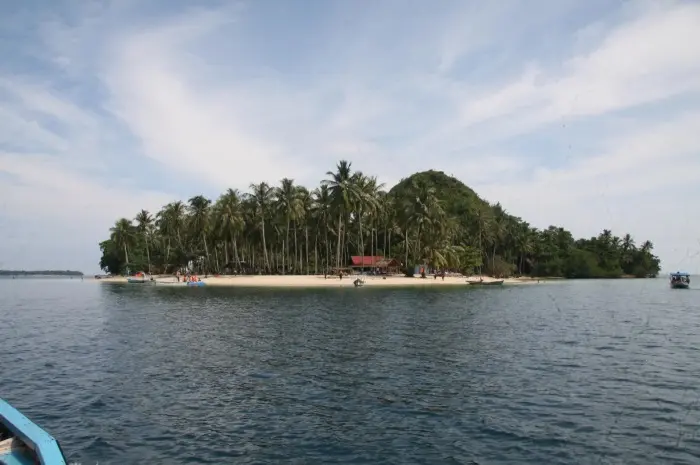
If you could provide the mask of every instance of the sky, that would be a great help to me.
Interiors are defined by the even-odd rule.
[[[700,274],[700,3],[695,1],[525,0],[475,1],[361,0],[235,1],[132,0],[27,0],[0,4],[0,269],[77,269],[90,274],[99,271],[99,244],[118,217],[133,218],[142,207],[154,213],[167,202],[202,194],[214,199],[229,187],[247,190],[250,182],[278,183],[283,176],[313,187],[343,158],[389,187],[418,170],[437,169],[461,179],[483,197],[542,229],[552,224],[568,228],[576,237],[589,237],[609,228],[617,235],[632,234],[639,243],[651,239],[666,271],[680,269]]]

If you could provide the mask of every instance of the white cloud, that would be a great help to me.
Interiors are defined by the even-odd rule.
[[[70,120],[72,124],[79,126],[85,130],[95,130],[96,126],[94,118],[81,108],[57,96],[44,86],[30,84],[17,79],[11,79],[0,77],[0,89],[4,90],[18,99],[26,112],[37,112],[55,119],[60,122]]]
[[[586,53],[572,57],[563,64],[562,71],[544,69],[533,64],[513,82],[474,98],[470,94],[465,97],[458,126],[462,128],[479,124],[500,117],[512,118],[517,115],[516,133],[532,130],[536,126],[566,118],[598,115],[664,99],[679,94],[700,91],[700,28],[700,3],[687,3],[663,10],[652,8],[609,32],[598,46]],[[512,134],[508,130],[503,136]]]
[[[78,231],[90,230],[89,256],[115,219],[144,207],[157,208],[170,197],[138,187],[161,181],[128,167],[147,165],[165,177],[177,172],[194,192],[246,186],[250,183],[292,177],[303,183],[315,183],[343,157],[353,161],[353,166],[389,183],[420,169],[440,169],[463,179],[481,194],[537,225],[560,224],[579,234],[594,234],[604,227],[628,230],[641,240],[650,236],[670,263],[682,260],[681,245],[696,246],[684,230],[700,230],[696,207],[681,207],[669,198],[677,187],[697,183],[700,121],[700,4],[689,2],[631,2],[621,9],[604,2],[587,3],[595,12],[581,30],[564,30],[580,12],[588,11],[579,2],[568,0],[537,9],[529,2],[507,1],[496,4],[444,3],[438,8],[388,3],[361,10],[351,2],[338,7],[336,18],[315,17],[313,29],[297,17],[271,28],[265,5],[252,2],[244,8],[192,9],[154,17],[142,14],[140,2],[114,2],[105,8],[95,2],[83,13],[74,12],[70,26],[55,18],[38,27],[46,60],[56,71],[29,76],[0,71],[0,193],[20,200],[0,212],[13,217],[19,229],[41,231],[19,217],[49,222],[78,250],[72,223],[57,218],[92,219]],[[552,128],[562,123],[576,145],[564,155],[553,142],[564,137]],[[92,173],[112,170],[109,182],[91,180]],[[674,97],[683,99],[683,106],[667,104]],[[661,225],[673,226],[668,240]],[[284,53],[270,44],[285,43]]]
[[[109,229],[119,217],[133,218],[141,208],[155,212],[174,197],[162,193],[132,189],[128,184],[113,180],[108,183],[87,178],[79,173],[65,168],[61,160],[50,156],[5,153],[0,152],[0,215],[5,222],[0,234],[0,254],[5,268],[40,267],[77,268],[88,272],[98,270],[99,250],[96,245],[109,235]],[[81,252],[75,256],[66,253],[67,249]]]
[[[109,106],[141,141],[144,155],[162,163],[170,169],[193,175],[222,189],[230,186],[247,187],[248,183],[266,180],[274,182],[283,177],[304,174],[306,167],[294,160],[274,138],[258,137],[246,122],[246,114],[240,110],[244,92],[236,92],[236,88],[222,87],[220,82],[211,85],[194,83],[197,79],[197,68],[202,72],[206,66],[193,63],[186,52],[177,52],[177,45],[189,38],[213,31],[227,21],[217,14],[205,12],[189,21],[178,20],[161,28],[154,28],[143,34],[129,35],[116,39],[103,63],[104,81],[112,95]],[[272,106],[269,110],[273,114],[278,109]]]
[[[540,168],[530,177],[502,184],[497,177],[491,183],[478,183],[473,187],[491,201],[500,201],[507,209],[538,227],[545,227],[550,224],[559,224],[584,237],[595,235],[604,228],[613,229],[617,234],[632,233],[639,241],[649,239],[656,244],[657,250],[666,261],[662,264],[666,268],[676,268],[681,265],[695,272],[700,271],[700,258],[687,257],[687,253],[678,249],[681,244],[693,248],[700,237],[700,205],[689,200],[700,183],[700,142],[696,136],[700,131],[700,112],[682,115],[663,123],[630,125],[625,133],[609,139],[598,154],[581,159],[561,168]]]

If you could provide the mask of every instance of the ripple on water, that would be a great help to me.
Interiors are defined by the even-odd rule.
[[[700,326],[699,303],[679,293],[671,295],[662,281],[591,282],[478,291],[465,289],[440,290],[286,291],[160,289],[52,282],[41,284],[14,283],[4,304],[0,309],[5,364],[14,367],[0,378],[0,393],[57,436],[70,459],[86,464],[173,463],[233,463],[482,464],[695,464],[700,463],[698,393],[694,374],[700,372],[696,335]]]

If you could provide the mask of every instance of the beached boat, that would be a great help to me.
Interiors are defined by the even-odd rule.
[[[690,285],[690,277],[689,273],[680,272],[670,273],[670,287],[673,289],[688,289]]]
[[[360,287],[364,286],[365,282],[365,281],[359,278],[357,278],[357,279],[353,281],[354,286],[356,287]]]
[[[201,287],[205,286],[205,282],[199,281],[195,281],[197,282],[188,282],[185,284],[189,287]]]
[[[501,285],[505,282],[502,278],[501,280],[497,280],[485,281],[482,280],[478,281],[467,281],[469,285],[491,286],[497,285]]]
[[[42,429],[5,401],[0,398],[0,464],[7,465],[66,465],[67,461],[58,443],[52,436]]]
[[[153,278],[151,277],[147,274],[143,272],[139,272],[132,276],[131,276],[127,278],[127,282],[133,284],[141,284],[146,283],[153,282]]]

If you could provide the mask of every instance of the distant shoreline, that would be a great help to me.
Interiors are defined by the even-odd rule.
[[[12,276],[19,277],[29,276],[36,277],[54,277],[58,276],[81,277],[85,275],[80,271],[66,270],[0,270],[0,277]]]
[[[329,276],[325,278],[321,275],[241,275],[237,276],[219,276],[199,277],[207,286],[218,287],[249,287],[272,288],[327,288],[354,287],[353,281],[360,276],[356,275],[344,276],[342,280],[335,276]],[[363,287],[421,287],[468,286],[468,281],[480,280],[478,276],[449,276],[444,279],[431,276],[424,278],[415,277],[411,278],[398,275],[385,277],[379,276],[362,276],[365,282]],[[544,283],[549,279],[527,278],[510,278],[504,279],[504,285],[518,285]],[[153,277],[156,284],[171,287],[179,285],[184,286],[183,282],[178,283],[172,275],[162,275]],[[120,276],[103,278],[94,281],[101,283],[127,283],[127,277]],[[483,276],[484,282],[495,281],[493,277]]]
[[[212,276],[208,277],[199,277],[207,286],[214,287],[285,288],[335,288],[354,287],[353,281],[360,276],[365,282],[363,287],[404,287],[463,286],[478,287],[467,284],[471,281],[477,281],[481,278],[487,283],[498,279],[488,276],[446,276],[443,281],[439,276],[436,280],[432,274],[423,279],[419,277],[406,277],[401,275],[375,276],[345,275],[341,281],[336,275],[325,278],[321,275],[230,275]],[[526,277],[504,278],[504,285],[526,285],[552,283],[561,283],[569,281],[587,281],[599,279],[606,280],[626,280],[649,279],[654,278],[639,278],[631,276],[625,276],[605,278]],[[186,286],[184,282],[178,282],[173,275],[153,275],[155,284],[170,287]],[[98,279],[88,278],[92,281],[109,284],[126,284],[128,277],[124,276],[103,276]]]

